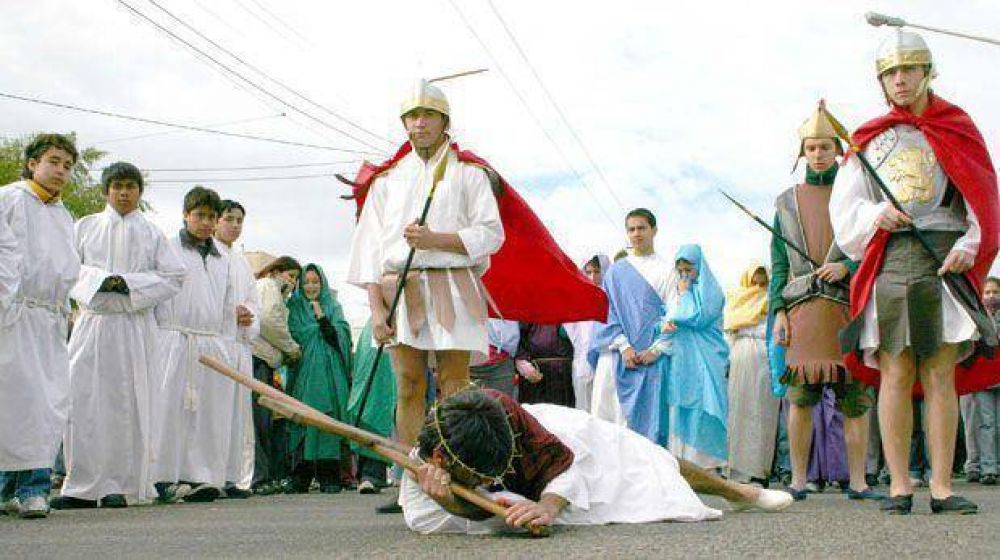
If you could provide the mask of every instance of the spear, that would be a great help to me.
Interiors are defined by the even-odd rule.
[[[974,312],[969,314],[984,339],[991,338],[993,342],[987,346],[996,346],[996,337],[987,337],[988,333],[995,333],[996,328],[986,312],[977,291],[966,275],[947,272],[941,278],[955,296],[960,299],[964,306]],[[858,159],[866,174],[875,184],[883,195],[897,211],[908,216],[895,196],[877,173],[859,146],[853,143],[846,128],[828,111],[823,112],[837,134],[848,146],[851,153]],[[944,259],[930,243],[924,232],[912,223],[907,229],[930,256],[938,268],[942,267]]]
[[[1000,40],[982,36],[973,35],[951,30],[912,23],[908,22],[901,18],[886,15],[873,12],[869,12],[864,16],[869,24],[876,27],[884,25],[897,28],[908,27],[916,28],[938,33],[944,34],[1000,46]]]
[[[400,443],[366,431],[346,423],[337,421],[294,398],[264,383],[240,373],[218,360],[208,355],[201,355],[198,362],[261,395],[258,400],[259,404],[296,423],[315,427],[323,431],[347,438],[414,473],[419,470],[423,462],[409,456],[409,449]],[[453,494],[492,514],[506,518],[507,508],[474,489],[465,486],[452,481],[449,485]],[[542,537],[551,535],[551,528],[547,526],[528,526],[527,529],[532,536]]]
[[[720,188],[719,192],[731,202],[755,221],[769,231],[775,237],[808,261],[815,268],[819,268],[823,266],[814,259],[803,249],[793,242],[788,239],[769,224],[744,205],[728,194],[727,192]],[[849,285],[841,281],[831,283],[846,289],[849,289]]]

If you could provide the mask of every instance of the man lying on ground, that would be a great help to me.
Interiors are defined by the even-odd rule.
[[[675,459],[667,450],[626,428],[596,418],[583,411],[549,404],[519,405],[510,397],[495,390],[470,388],[453,394],[429,412],[419,436],[415,453],[426,462],[417,474],[404,477],[399,498],[408,527],[420,533],[488,533],[502,528],[504,522],[513,528],[534,525],[596,525],[612,523],[642,523],[662,521],[700,521],[721,518],[722,512],[704,505],[694,492],[722,496],[737,510],[781,511],[793,502],[790,494],[727,481],[682,460]],[[452,479],[468,486],[485,488],[492,497],[509,508],[506,520],[490,519],[492,515],[453,495],[447,485]]]

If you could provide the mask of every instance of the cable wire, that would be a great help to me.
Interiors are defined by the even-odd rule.
[[[348,153],[369,154],[373,152],[367,151],[305,143],[225,131],[196,126],[175,123],[154,119],[139,117],[95,109],[91,109],[72,105],[0,92],[0,97],[76,111],[150,124],[245,139],[299,147],[303,147]]]

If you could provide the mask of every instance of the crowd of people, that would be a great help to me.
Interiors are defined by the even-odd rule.
[[[390,484],[386,459],[336,435],[288,421],[253,401],[250,393],[197,361],[209,355],[335,419],[402,442],[425,462],[417,473],[399,474],[400,495],[381,511],[402,511],[409,526],[419,532],[484,532],[483,512],[451,494],[450,481],[491,488],[508,510],[508,526],[713,519],[722,513],[701,503],[695,492],[721,495],[737,509],[779,510],[835,485],[851,500],[877,500],[887,513],[910,513],[914,486],[929,486],[934,513],[976,513],[977,505],[951,491],[955,470],[984,485],[997,484],[1000,371],[988,350],[997,346],[1000,279],[986,276],[997,250],[997,182],[980,136],[965,113],[936,96],[928,87],[934,68],[928,47],[915,33],[898,32],[879,50],[878,76],[892,112],[860,128],[846,154],[840,125],[821,102],[798,130],[805,179],[776,196],[769,264],[752,263],[729,292],[722,289],[701,246],[687,243],[670,256],[657,252],[658,218],[644,207],[623,217],[627,247],[610,258],[599,251],[575,268],[513,189],[484,160],[450,142],[448,100],[439,88],[421,81],[399,110],[409,140],[389,162],[364,168],[353,188],[359,211],[345,281],[367,292],[371,316],[356,339],[322,266],[237,249],[247,215],[242,205],[200,185],[184,195],[182,229],[169,237],[147,220],[141,209],[144,179],[137,166],[119,161],[102,171],[107,208],[74,223],[59,199],[79,152],[66,135],[41,134],[25,148],[23,180],[0,190],[0,494],[5,512],[35,519],[57,509],[115,508],[143,502],[204,502],[259,494],[357,491],[376,494]],[[66,478],[51,501],[53,469],[61,455]],[[787,491],[767,489],[778,480]]]

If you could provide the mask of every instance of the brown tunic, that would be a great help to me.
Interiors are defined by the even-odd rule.
[[[788,311],[791,335],[791,342],[785,357],[791,384],[836,382],[843,373],[843,362],[837,334],[849,321],[849,307],[826,298],[816,297],[803,303],[796,305]],[[825,261],[834,239],[833,231],[828,209],[832,187],[807,184],[799,184],[795,190],[800,222],[806,243],[805,249],[813,260],[821,263]]]

